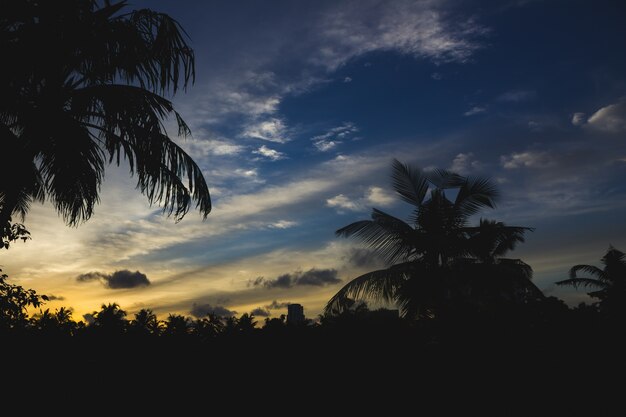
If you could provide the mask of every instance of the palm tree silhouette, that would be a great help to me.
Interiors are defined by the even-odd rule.
[[[125,318],[127,313],[116,303],[110,303],[108,304],[102,304],[100,311],[92,313],[94,320],[93,326],[106,334],[120,334],[124,332],[128,323]]]
[[[604,266],[602,269],[592,265],[581,264],[573,266],[569,272],[569,279],[556,282],[556,284],[561,286],[568,285],[577,288],[581,287],[596,288],[596,290],[588,293],[591,296],[600,300],[600,309],[613,316],[626,317],[626,255],[612,246],[610,246],[607,252],[603,257],[601,261]],[[579,272],[585,273],[592,277],[578,277]]]
[[[125,1],[115,3],[84,0],[53,2],[24,0],[5,4],[0,19],[0,47],[4,61],[0,83],[0,152],[5,166],[12,166],[12,175],[0,175],[0,224],[2,233],[11,215],[25,216],[31,202],[49,199],[68,224],[75,225],[90,218],[97,202],[106,163],[128,162],[131,174],[136,176],[139,188],[152,203],[161,203],[165,212],[179,220],[187,213],[193,202],[205,218],[211,211],[209,191],[200,167],[168,136],[163,119],[173,114],[181,137],[190,134],[189,128],[164,95],[186,87],[195,79],[194,54],[186,42],[183,30],[175,20],[164,14],[145,9],[124,13]]]
[[[153,335],[157,336],[160,335],[162,328],[162,322],[158,320],[157,315],[150,309],[142,309],[135,314],[135,318],[131,321],[129,325],[129,329],[139,335]]]
[[[506,226],[502,223],[484,220],[476,227],[468,226],[469,218],[485,208],[494,208],[499,194],[494,184],[488,179],[461,176],[445,170],[425,172],[394,160],[392,166],[392,186],[402,200],[414,206],[409,224],[376,208],[372,212],[372,219],[355,222],[336,231],[337,236],[357,238],[377,252],[390,266],[384,269],[367,273],[350,281],[327,303],[326,313],[337,313],[343,311],[351,300],[365,297],[397,304],[404,316],[415,317],[431,317],[458,300],[464,301],[484,297],[479,282],[491,281],[490,277],[502,281],[501,287],[512,287],[509,294],[516,295],[512,288],[522,288],[524,293],[537,295],[541,293],[530,281],[532,270],[528,265],[518,260],[500,259],[503,255],[524,240],[524,233],[531,228]]]

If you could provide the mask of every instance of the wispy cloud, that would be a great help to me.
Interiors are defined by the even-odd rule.
[[[497,97],[495,101],[506,102],[514,102],[512,103],[527,101],[531,100],[535,98],[537,94],[534,90],[512,90],[504,93]]]
[[[474,106],[464,113],[462,114],[465,116],[471,116],[479,114],[486,112],[486,107],[476,106]]]
[[[246,127],[242,133],[242,136],[255,139],[259,139],[279,143],[284,143],[289,141],[287,128],[283,120],[276,118],[271,118],[266,120],[252,122]]]
[[[341,125],[333,128],[323,134],[315,136],[311,139],[314,145],[319,151],[324,152],[329,151],[335,148],[344,141],[350,138],[360,130],[351,122],[346,122]]]
[[[271,149],[265,145],[260,146],[257,150],[253,151],[253,155],[254,154],[260,155],[272,161],[276,161],[287,158],[285,154],[274,149]]]
[[[515,152],[508,155],[502,155],[500,161],[502,166],[506,169],[531,168],[543,168],[551,166],[555,163],[551,155],[545,151],[526,151],[524,152]]]

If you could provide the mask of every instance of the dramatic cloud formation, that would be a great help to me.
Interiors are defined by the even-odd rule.
[[[337,276],[337,270],[333,269],[319,269],[313,268],[305,272],[298,271],[281,275],[274,279],[266,279],[263,277],[259,277],[249,283],[252,286],[262,286],[268,289],[279,288],[290,288],[294,286],[316,286],[318,287],[336,284],[342,281]]]
[[[79,275],[76,279],[79,282],[100,281],[106,288],[113,289],[126,289],[147,286],[151,284],[146,275],[138,271],[132,272],[128,270],[119,270],[111,274],[107,274],[100,272],[91,272]]]
[[[236,315],[237,313],[236,311],[232,311],[222,306],[216,305],[207,304],[193,304],[193,305],[190,311],[190,314],[195,317],[198,318],[204,317],[210,314],[213,314],[222,317],[228,317]]]

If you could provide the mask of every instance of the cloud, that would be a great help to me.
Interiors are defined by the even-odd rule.
[[[250,312],[250,314],[259,317],[268,317],[271,315],[270,311],[266,309],[261,307],[257,307]]]
[[[49,301],[56,301],[54,300],[62,301],[66,299],[64,296],[58,296],[51,294],[49,295],[47,295]]]
[[[585,118],[586,114],[581,112],[577,112],[572,115],[571,123],[575,126],[581,126],[585,124],[586,122]]]
[[[331,129],[327,132],[323,134],[314,136],[311,140],[316,148],[321,152],[326,152],[335,148],[345,140],[351,137],[355,133],[360,130],[351,122],[347,122]]]
[[[611,133],[617,133],[626,131],[626,99],[625,99],[618,103],[609,105],[598,110],[588,119],[586,126],[595,130]]]
[[[554,165],[554,160],[548,152],[544,151],[526,151],[524,152],[515,152],[507,156],[501,156],[500,159],[501,165],[506,169],[531,168],[542,168]]]
[[[253,150],[253,154],[257,154],[265,157],[273,161],[277,161],[286,158],[285,154],[276,150],[269,148],[265,145],[262,145],[261,147],[254,151]]]
[[[433,72],[431,75],[431,77],[433,80],[437,80],[437,81],[442,79],[443,78],[442,74],[437,72]]]
[[[270,310],[274,310],[287,308],[289,304],[293,304],[290,302],[278,302],[277,300],[273,300],[270,304],[264,306],[265,309]]]
[[[378,50],[393,50],[419,58],[426,58],[436,62],[466,62],[480,45],[475,39],[487,31],[470,19],[464,21],[452,20],[436,2],[424,1],[420,2],[399,0],[392,2],[361,1],[357,2],[341,2],[321,15],[322,20],[316,28],[318,35],[318,47],[309,59],[313,63],[325,66],[329,70],[334,70],[354,57]]]
[[[335,208],[340,214],[346,211],[363,211],[367,210],[369,206],[373,205],[381,207],[391,206],[395,201],[394,196],[389,193],[383,188],[376,186],[372,186],[367,189],[362,197],[354,199],[352,199],[343,194],[339,194],[326,200],[326,206],[328,207]]]
[[[259,277],[249,282],[249,285],[254,286],[262,286],[267,289],[282,288],[290,288],[296,286],[314,286],[319,287],[336,284],[342,281],[337,276],[337,270],[333,269],[319,269],[313,268],[305,272],[298,271],[281,275],[274,279],[266,279],[263,277]]]
[[[343,81],[345,83],[349,83],[353,81],[354,80],[350,77],[348,76],[344,78]]]
[[[472,116],[478,114],[480,114],[486,112],[486,108],[485,107],[475,106],[469,110],[462,114],[465,116]]]
[[[236,315],[237,313],[236,311],[232,311],[222,306],[216,305],[212,305],[207,303],[203,304],[198,304],[194,303],[190,311],[190,314],[195,317],[198,318],[204,317],[210,314],[212,314],[223,317],[228,317]]]
[[[287,229],[295,226],[298,225],[298,222],[286,220],[280,220],[275,222],[268,225],[269,228],[276,229]]]
[[[343,193],[333,197],[326,200],[326,206],[339,209],[340,212],[344,210],[355,211],[360,211],[364,209],[358,202],[352,201],[347,197]]]
[[[138,271],[132,272],[128,270],[118,270],[111,274],[107,274],[99,272],[91,272],[79,275],[75,280],[81,282],[100,281],[104,287],[111,289],[126,289],[147,286],[151,284],[146,275]]]
[[[220,156],[231,156],[239,154],[245,150],[245,146],[235,144],[228,140],[224,139],[202,139],[198,137],[207,133],[202,129],[198,129],[198,131],[194,131],[194,138],[187,138],[180,142],[181,147],[191,156],[194,158],[202,158],[209,155]]]
[[[532,100],[536,97],[536,92],[531,90],[513,90],[504,93],[496,98],[496,101],[505,102],[520,102]]]
[[[368,267],[378,266],[382,264],[381,260],[377,253],[370,249],[364,248],[351,248],[346,256],[344,257],[350,265],[357,267],[363,268]]]
[[[384,189],[376,186],[372,186],[367,190],[365,199],[366,198],[367,202],[377,206],[383,206],[383,207],[392,205],[396,201],[393,195],[389,193]]]
[[[474,154],[471,152],[467,153],[461,153],[457,154],[453,160],[449,170],[453,172],[457,173],[461,175],[466,175],[473,171],[482,169],[482,163],[475,159]]]
[[[289,141],[287,137],[287,129],[283,120],[276,118],[271,118],[266,120],[253,122],[247,125],[242,134],[243,137],[258,139],[279,143],[285,143]]]

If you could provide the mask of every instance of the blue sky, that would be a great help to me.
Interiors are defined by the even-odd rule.
[[[302,302],[306,314],[314,317],[343,282],[380,265],[353,242],[334,238],[335,229],[368,216],[373,206],[403,217],[408,210],[390,191],[389,173],[392,157],[426,168],[449,168],[461,174],[490,176],[500,184],[503,197],[498,208],[482,216],[536,229],[513,254],[534,267],[537,286],[572,303],[585,299],[584,293],[554,288],[553,282],[566,276],[568,268],[577,263],[597,263],[610,244],[626,249],[626,85],[625,26],[626,8],[621,1],[360,1],[179,2],[159,1],[132,2],[132,8],[148,7],[173,15],[188,32],[197,57],[195,86],[172,99],[193,130],[193,138],[179,142],[201,165],[213,194],[214,211],[204,223],[193,213],[177,224],[164,217],[140,195],[123,167],[109,169],[95,217],[78,228],[66,228],[50,206],[34,207],[26,222],[34,239],[0,255],[5,271],[29,287],[64,298],[53,303],[75,306],[78,315],[98,308],[102,302],[116,301],[129,311],[152,306],[159,314],[202,312],[221,308],[242,313],[258,308],[273,316],[284,312],[284,302]],[[152,284],[114,290],[106,285],[116,271],[140,271]],[[100,280],[76,280],[88,272],[100,272]],[[264,285],[282,276],[284,285]]]

